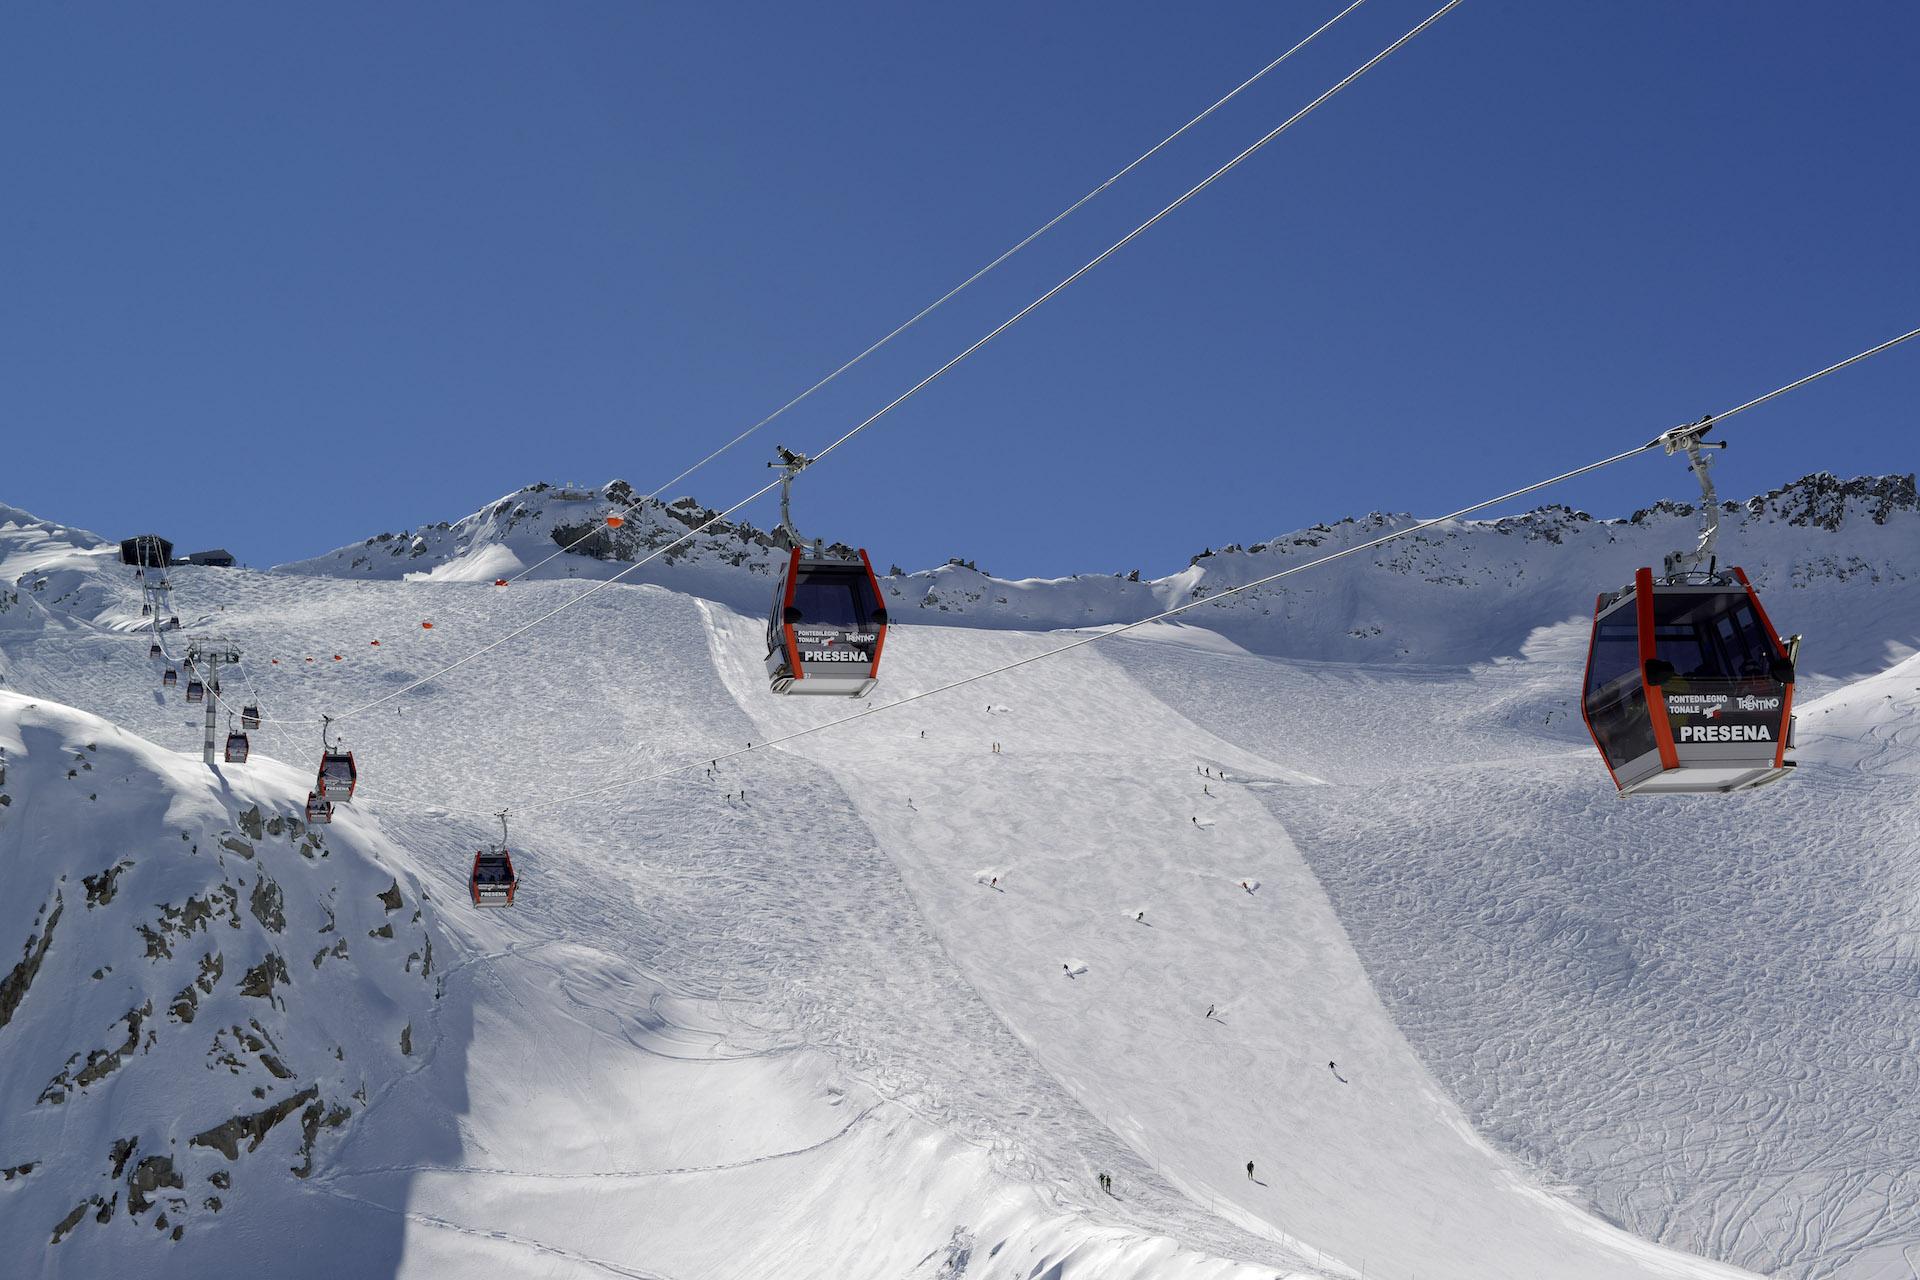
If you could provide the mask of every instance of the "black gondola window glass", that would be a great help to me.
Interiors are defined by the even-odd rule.
[[[1610,765],[1617,768],[1655,749],[1656,742],[1650,721],[1640,670],[1637,615],[1631,602],[1596,623],[1590,657],[1585,709],[1590,727]]]
[[[1587,688],[1590,695],[1613,684],[1625,676],[1637,673],[1639,662],[1638,633],[1631,605],[1596,624],[1589,666]]]
[[[1729,594],[1656,596],[1654,602],[1656,624],[1655,647],[1657,656],[1673,664],[1676,674],[1686,680],[1731,681],[1769,678],[1770,662],[1775,655],[1771,640],[1744,595]]]
[[[830,627],[862,632],[869,630],[869,592],[863,579],[854,572],[840,571],[815,572],[803,570],[794,593],[794,606],[800,613],[800,626]]]

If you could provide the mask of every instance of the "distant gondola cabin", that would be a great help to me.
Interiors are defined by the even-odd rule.
[[[316,791],[331,801],[350,802],[357,784],[357,769],[352,752],[331,750],[324,751],[317,778]]]
[[[510,853],[504,849],[489,849],[476,853],[470,873],[470,894],[475,907],[507,907],[512,905],[517,887],[517,877]]]

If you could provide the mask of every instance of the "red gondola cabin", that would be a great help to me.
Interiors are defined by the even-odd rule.
[[[1745,574],[1736,567],[1728,578],[1710,574],[1656,581],[1651,569],[1641,568],[1630,586],[1597,599],[1583,694],[1583,716],[1619,790],[1625,793],[1724,793],[1756,787],[1786,777],[1794,764],[1784,758],[1791,737],[1794,654],[1778,635]]]
[[[504,908],[512,905],[517,887],[517,879],[510,853],[504,848],[483,850],[476,853],[470,874],[470,894],[475,907]]]
[[[319,769],[316,787],[316,793],[330,802],[349,803],[357,785],[357,769],[352,752],[328,749],[324,753]]]
[[[876,685],[889,620],[866,551],[860,550],[850,559],[807,555],[799,546],[792,548],[768,617],[766,666],[772,692],[788,695],[866,696]]]

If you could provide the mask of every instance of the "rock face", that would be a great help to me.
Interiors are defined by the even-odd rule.
[[[0,1234],[6,1244],[70,1252],[75,1275],[104,1264],[112,1233],[140,1228],[140,1248],[181,1239],[206,1215],[258,1212],[312,1170],[333,1135],[349,1129],[367,1097],[403,1070],[402,1033],[434,1018],[437,982],[417,961],[432,948],[433,910],[364,821],[316,834],[301,821],[300,780],[259,768],[217,779],[206,770],[77,711],[0,692],[0,738],[13,805],[0,807],[0,864],[8,868],[11,893],[0,897],[0,943],[15,958],[0,978],[0,1158],[8,1222],[36,1225]],[[356,927],[396,937],[355,958],[336,945],[339,932]],[[38,1274],[40,1260],[0,1256],[0,1275]],[[331,947],[326,968],[286,962],[287,948],[300,957]]]

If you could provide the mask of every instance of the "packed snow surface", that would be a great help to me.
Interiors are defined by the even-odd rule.
[[[1911,799],[1920,721],[1913,483],[1812,478],[1735,509],[1729,533],[1783,628],[1807,633],[1798,777],[1748,797],[1621,801],[1585,741],[1575,697],[1590,599],[1686,535],[1684,511],[1606,522],[1563,510],[1446,528],[1011,674],[889,711],[888,702],[1110,626],[1374,535],[1398,517],[1349,522],[1203,557],[1172,578],[1009,583],[960,565],[884,579],[895,617],[881,688],[868,703],[772,698],[757,639],[774,557],[757,531],[729,526],[481,659],[344,722],[363,786],[330,829],[296,822],[317,751],[317,719],[380,699],[554,606],[701,521],[697,503],[659,510],[499,591],[485,584],[541,562],[621,495],[531,488],[473,517],[274,572],[174,569],[185,633],[230,636],[248,657],[228,696],[259,699],[268,717],[245,767],[198,764],[199,709],[160,692],[133,590],[104,541],[5,509],[0,741],[8,746],[0,851],[19,876],[0,945],[43,951],[9,1025],[1,1026],[0,1250],[10,1274],[199,1273],[243,1259],[283,1275],[1500,1277],[1897,1276],[1920,1241],[1914,1052],[1920,1037],[1920,898]],[[510,912],[468,907],[463,875],[505,806],[523,887]],[[193,1137],[311,1087],[316,1093],[232,1160]],[[153,955],[143,933],[230,892],[238,905]],[[230,1025],[274,1046],[221,1062],[212,1036]],[[240,989],[271,951],[288,969],[266,997]],[[846,716],[850,722],[733,760],[725,753]],[[263,876],[279,888],[278,933],[250,907]],[[87,880],[127,860],[114,901],[90,902]],[[312,963],[329,916],[349,953]],[[166,1015],[182,988],[203,990],[192,1023]],[[223,970],[195,987],[217,937]]]

